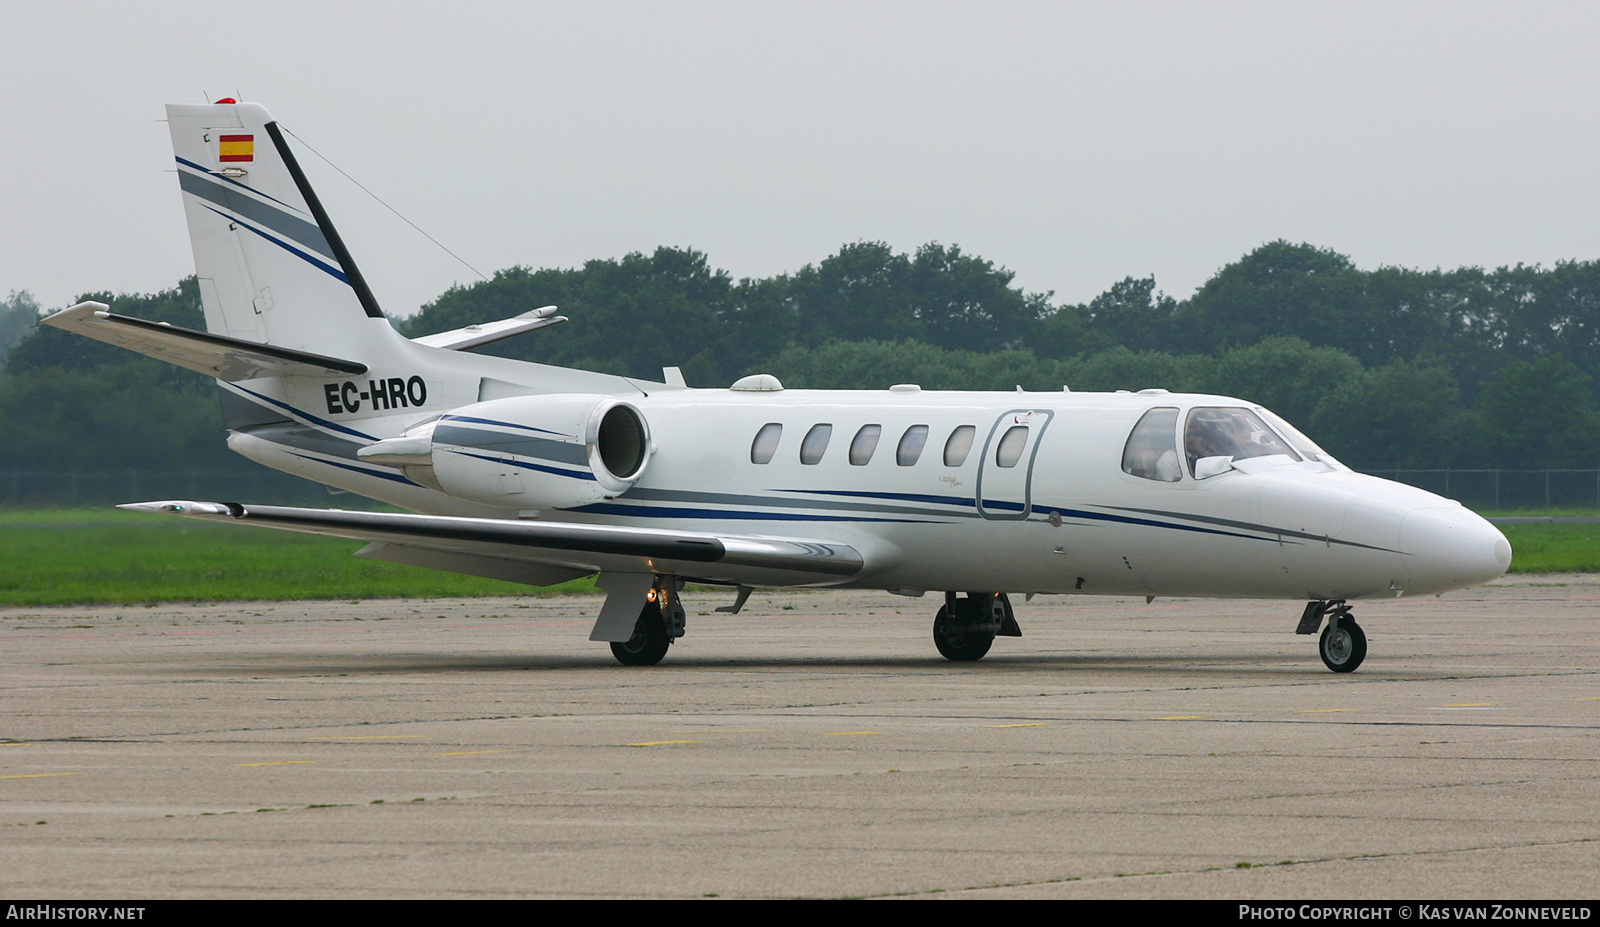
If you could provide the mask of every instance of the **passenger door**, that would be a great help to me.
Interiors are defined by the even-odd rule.
[[[975,493],[977,510],[982,517],[993,520],[1025,520],[1031,512],[1031,478],[1038,447],[1045,429],[1053,418],[1053,411],[1018,409],[1006,412],[994,423],[985,442],[980,462]]]

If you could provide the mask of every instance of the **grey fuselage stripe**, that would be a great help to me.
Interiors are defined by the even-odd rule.
[[[491,449],[512,455],[549,460],[587,467],[589,460],[587,449],[584,445],[441,423],[434,428],[433,440],[436,444],[451,445],[487,450]]]
[[[311,427],[294,423],[290,424],[269,424],[241,430],[253,437],[286,447],[318,453],[354,462],[358,460],[356,452],[363,444],[335,436]]]
[[[977,518],[974,513],[868,503],[840,502],[774,496],[637,488],[620,497],[629,501],[649,501],[767,507],[787,509],[812,509],[829,511],[936,516],[943,518]]]
[[[183,191],[228,209],[240,217],[254,222],[330,259],[337,260],[325,236],[315,224],[290,214],[277,207],[258,201],[208,178],[179,169],[180,186]]]
[[[1295,530],[1208,516],[1160,510],[1117,506],[1106,506],[1114,510],[1124,511],[1182,519],[1190,521],[1255,531],[1308,541],[1320,541],[1328,543],[1394,553],[1398,552],[1387,548],[1334,538],[1329,535],[1321,535]]]

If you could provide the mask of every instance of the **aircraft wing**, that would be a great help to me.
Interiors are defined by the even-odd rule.
[[[597,572],[636,573],[668,573],[695,580],[762,585],[794,585],[837,581],[856,575],[866,567],[865,557],[854,547],[805,539],[537,521],[332,510],[210,502],[164,501],[120,505],[125,510],[159,512],[375,542],[360,555],[540,585]]]
[[[39,322],[140,353],[229,382],[268,376],[296,375],[322,377],[361,375],[367,371],[367,364],[257,343],[112,313],[104,303],[85,302],[51,315]]]

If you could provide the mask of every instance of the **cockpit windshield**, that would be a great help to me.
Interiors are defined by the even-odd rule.
[[[1282,455],[1299,462],[1303,458],[1255,413],[1245,408],[1201,407],[1190,411],[1184,433],[1184,447],[1191,476],[1199,479],[1225,472],[1233,460]]]
[[[1337,469],[1347,469],[1322,448],[1286,421],[1269,410],[1257,406],[1256,411],[1283,436],[1308,460],[1326,464]]]

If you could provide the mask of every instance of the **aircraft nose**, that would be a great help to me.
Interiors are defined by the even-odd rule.
[[[1503,575],[1511,562],[1512,552],[1510,544],[1501,532],[1482,517],[1460,506],[1419,508],[1406,515],[1401,525],[1400,544],[1407,574],[1402,584],[1407,594],[1435,593],[1483,583]]]

